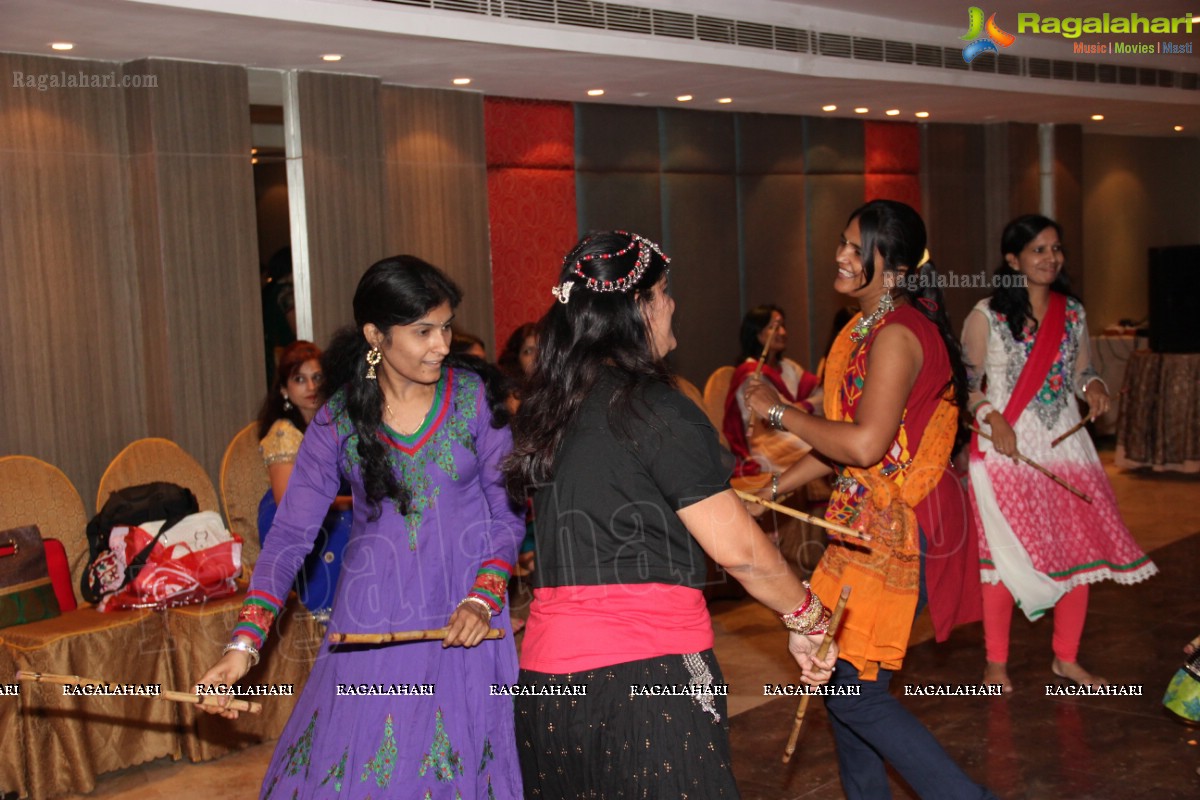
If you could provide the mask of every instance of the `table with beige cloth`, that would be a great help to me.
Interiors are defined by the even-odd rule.
[[[1123,468],[1150,467],[1156,471],[1200,472],[1200,354],[1163,354],[1139,349],[1130,356],[1121,393],[1117,435],[1116,465]]]
[[[1090,357],[1092,365],[1105,384],[1110,394],[1115,396],[1120,390],[1129,360],[1139,341],[1135,335],[1106,334],[1090,338]],[[1120,406],[1119,402],[1114,402],[1107,413],[1091,424],[1091,428],[1097,436],[1110,436],[1116,433]]]

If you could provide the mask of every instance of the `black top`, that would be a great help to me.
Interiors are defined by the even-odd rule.
[[[707,575],[703,551],[674,512],[727,489],[733,462],[702,410],[677,390],[659,383],[647,383],[634,389],[633,414],[608,408],[620,381],[615,371],[608,371],[598,380],[564,438],[556,458],[554,480],[538,488],[534,495],[538,567],[533,576],[535,587],[616,584],[657,583],[702,588]]]

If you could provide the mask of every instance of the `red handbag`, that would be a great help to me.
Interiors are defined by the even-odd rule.
[[[63,544],[58,539],[43,539],[48,572],[58,603],[61,612],[65,613],[76,609],[77,605],[73,590],[73,583],[70,573],[69,564]]]

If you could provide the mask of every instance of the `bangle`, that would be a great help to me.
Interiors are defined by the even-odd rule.
[[[777,430],[784,430],[783,420],[783,416],[787,408],[786,404],[778,403],[768,409],[766,417],[768,424],[773,428]]]
[[[817,635],[826,633],[831,616],[830,611],[824,607],[819,598],[811,590],[806,581],[804,585],[807,591],[807,597],[799,607],[791,612],[780,615],[782,622],[789,631],[803,635]]]
[[[775,502],[778,496],[779,480],[780,474],[773,471],[771,481],[771,494],[770,501]]]
[[[991,403],[986,400],[979,403],[972,414],[976,422],[981,425],[985,423],[988,415],[995,410]]]
[[[249,643],[240,640],[236,640],[226,645],[222,651],[222,657],[232,651],[238,651],[246,653],[249,658],[251,663],[251,667],[257,666],[260,661],[260,654],[258,650]]]
[[[493,612],[486,602],[480,598],[473,596],[468,596],[462,600],[457,604],[456,609],[460,608],[467,604],[475,604],[484,609],[487,614],[489,622],[493,616]]]

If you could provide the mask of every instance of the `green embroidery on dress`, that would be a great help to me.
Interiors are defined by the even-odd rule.
[[[494,759],[494,755],[492,747],[490,743],[490,738],[485,737],[484,745],[480,764],[477,773],[482,775],[488,763]]]
[[[457,443],[474,455],[478,453],[468,424],[477,417],[476,398],[485,390],[478,376],[468,371],[456,370],[453,379],[453,388],[445,418],[424,445],[411,455],[387,444],[389,463],[410,496],[408,513],[403,516],[408,534],[409,550],[417,550],[417,534],[426,511],[432,507],[440,492],[440,488],[432,487],[429,472],[431,462],[454,481],[459,479],[452,446]],[[339,390],[328,401],[329,411],[340,439],[344,437],[343,454],[345,472],[349,473],[362,462],[358,452],[358,434],[347,414],[344,390]],[[401,511],[399,504],[395,504],[397,514]]]
[[[270,797],[279,779],[277,774],[272,780],[266,792],[263,797],[263,800],[269,800]]]
[[[303,766],[305,778],[307,778],[311,755],[313,735],[318,713],[315,710],[306,729],[298,741],[288,747],[286,751],[285,774],[289,776],[296,776]]]
[[[360,781],[366,781],[373,773],[377,785],[381,788],[386,788],[390,782],[390,778],[395,766],[398,749],[394,738],[392,717],[389,713],[386,718],[384,728],[384,737],[374,757],[364,765]]]
[[[488,787],[487,796],[487,800],[497,800],[493,786],[489,775],[488,780],[487,789]]]
[[[322,781],[320,786],[324,786],[332,779],[333,785],[334,790],[340,792],[342,788],[342,781],[345,775],[345,770],[348,754],[348,745],[342,755],[340,761],[328,770],[326,776]]]
[[[454,750],[444,727],[442,710],[438,708],[435,718],[435,733],[428,753],[424,755],[418,775],[424,777],[429,767],[433,767],[436,771],[435,778],[441,782],[449,782],[453,780],[456,772],[461,776],[464,770],[459,752]]]

